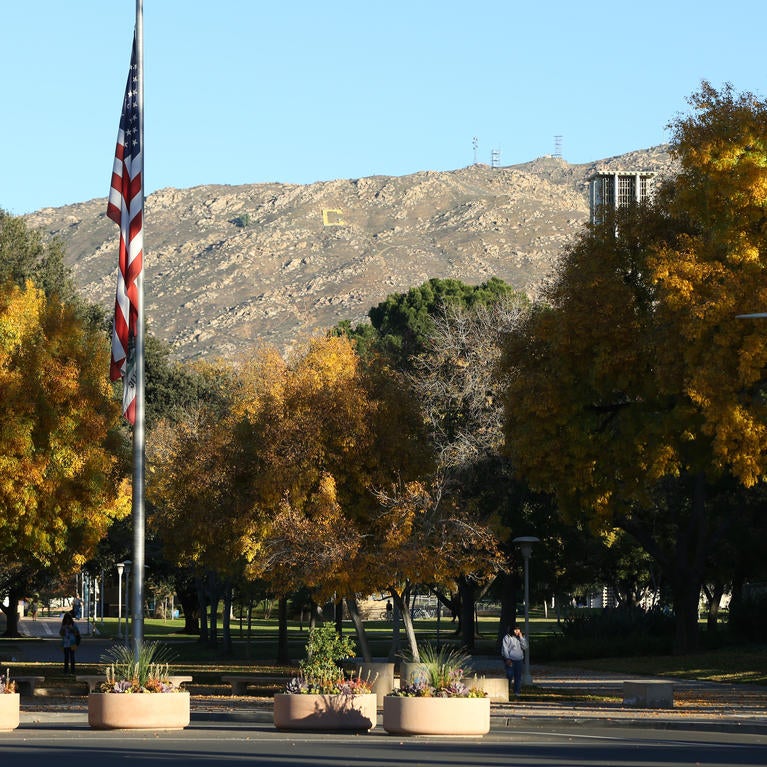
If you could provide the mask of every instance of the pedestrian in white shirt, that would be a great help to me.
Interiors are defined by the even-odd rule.
[[[513,627],[507,627],[507,631],[502,641],[501,653],[504,661],[506,674],[508,680],[513,682],[513,694],[518,697],[521,690],[521,686],[524,658],[524,653],[528,647],[528,643],[526,639],[519,628]]]

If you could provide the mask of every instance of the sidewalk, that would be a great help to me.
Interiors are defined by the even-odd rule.
[[[697,703],[675,702],[674,709],[636,709],[623,707],[620,702],[590,705],[582,702],[561,702],[557,703],[527,702],[523,699],[518,702],[491,704],[491,731],[502,731],[527,725],[545,725],[554,728],[570,728],[585,724],[662,729],[690,729],[767,735],[767,712],[763,694],[759,703],[742,702],[737,704],[723,702]],[[273,721],[273,703],[271,698],[248,696],[196,696],[192,691],[191,704],[191,725],[206,723],[230,723],[271,725]],[[35,696],[21,699],[21,724],[31,726],[42,724],[52,727],[87,727],[87,702],[84,696],[54,699]],[[577,677],[577,673],[565,671],[555,680],[559,684],[566,684]],[[605,680],[601,677],[588,680],[590,685],[605,685]]]
[[[20,619],[18,626],[20,635],[25,638],[33,638],[43,640],[35,642],[20,641],[14,644],[11,639],[5,654],[12,657],[2,657],[0,660],[15,660],[25,662],[41,662],[48,663],[63,662],[63,653],[60,641],[59,631],[61,624],[61,617],[42,617],[38,616],[36,620],[26,617]],[[85,620],[74,621],[80,631],[82,638],[81,645],[76,649],[78,662],[89,663],[99,663],[104,652],[112,645],[112,640],[100,638],[95,628]]]
[[[519,700],[506,703],[493,703],[491,707],[492,729],[502,729],[523,721],[550,722],[552,726],[575,725],[579,722],[597,720],[623,726],[664,727],[687,727],[698,724],[718,730],[727,729],[767,733],[767,687],[673,679],[674,705],[673,709],[645,709],[625,707],[622,701],[624,680],[653,678],[601,672],[597,673],[576,668],[532,665],[531,672],[536,700],[527,700],[524,693]],[[272,699],[252,696],[196,695],[192,682],[192,720],[272,722]],[[83,722],[87,720],[86,696],[54,698],[35,696],[22,699],[22,722]],[[30,662],[57,662],[63,660],[58,638],[59,618],[38,618],[36,622],[26,618],[20,621],[20,631],[26,636],[42,637],[40,642],[18,642],[19,660]],[[85,636],[77,652],[79,663],[97,663],[112,644],[111,640]],[[502,668],[498,659],[476,657],[473,664],[478,674],[501,675]]]

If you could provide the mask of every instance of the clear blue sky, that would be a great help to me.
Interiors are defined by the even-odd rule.
[[[278,1],[244,0],[144,0],[145,68],[145,173],[148,192],[164,187],[271,182],[294,183],[461,168],[474,162],[473,137],[478,139],[477,160],[490,164],[492,150],[500,150],[500,165],[510,165],[555,152],[555,136],[561,135],[561,155],[571,163],[588,162],[667,142],[669,121],[688,110],[687,99],[704,80],[765,96],[767,0],[588,0],[492,0]],[[106,197],[135,20],[135,0],[0,0],[0,206],[14,214]]]

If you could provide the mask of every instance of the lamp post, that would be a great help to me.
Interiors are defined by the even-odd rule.
[[[118,615],[117,636],[118,640],[122,638],[121,620],[122,618],[122,579],[124,567],[124,563],[117,563],[116,567],[118,575]]]
[[[129,578],[131,571],[132,562],[128,560],[124,561],[125,573],[125,635],[126,645],[130,645],[131,632],[128,627],[129,626],[130,612],[130,604],[129,599],[130,595],[129,586]]]
[[[103,632],[104,626],[104,618],[105,587],[106,583],[105,576],[105,571],[102,567],[101,574],[99,583],[100,587],[99,596],[100,611],[99,615],[100,621],[100,625]]]
[[[539,538],[532,536],[524,536],[513,539],[513,543],[517,544],[521,551],[524,562],[524,612],[525,626],[524,635],[528,642],[528,648],[524,655],[523,684],[527,686],[532,683],[532,679],[530,671],[530,646],[529,623],[529,561],[531,554],[533,544],[539,542]]]

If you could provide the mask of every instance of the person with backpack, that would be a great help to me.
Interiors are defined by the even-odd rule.
[[[75,673],[75,654],[76,648],[80,643],[80,633],[75,623],[71,612],[66,612],[63,617],[59,633],[62,638],[62,644],[64,652],[64,673],[68,673],[71,669],[71,673]]]
[[[508,627],[505,635],[502,641],[501,654],[504,661],[506,674],[508,680],[513,682],[513,693],[515,697],[518,697],[521,691],[521,685],[524,661],[524,653],[528,647],[528,643],[526,639],[519,628],[513,627]]]

